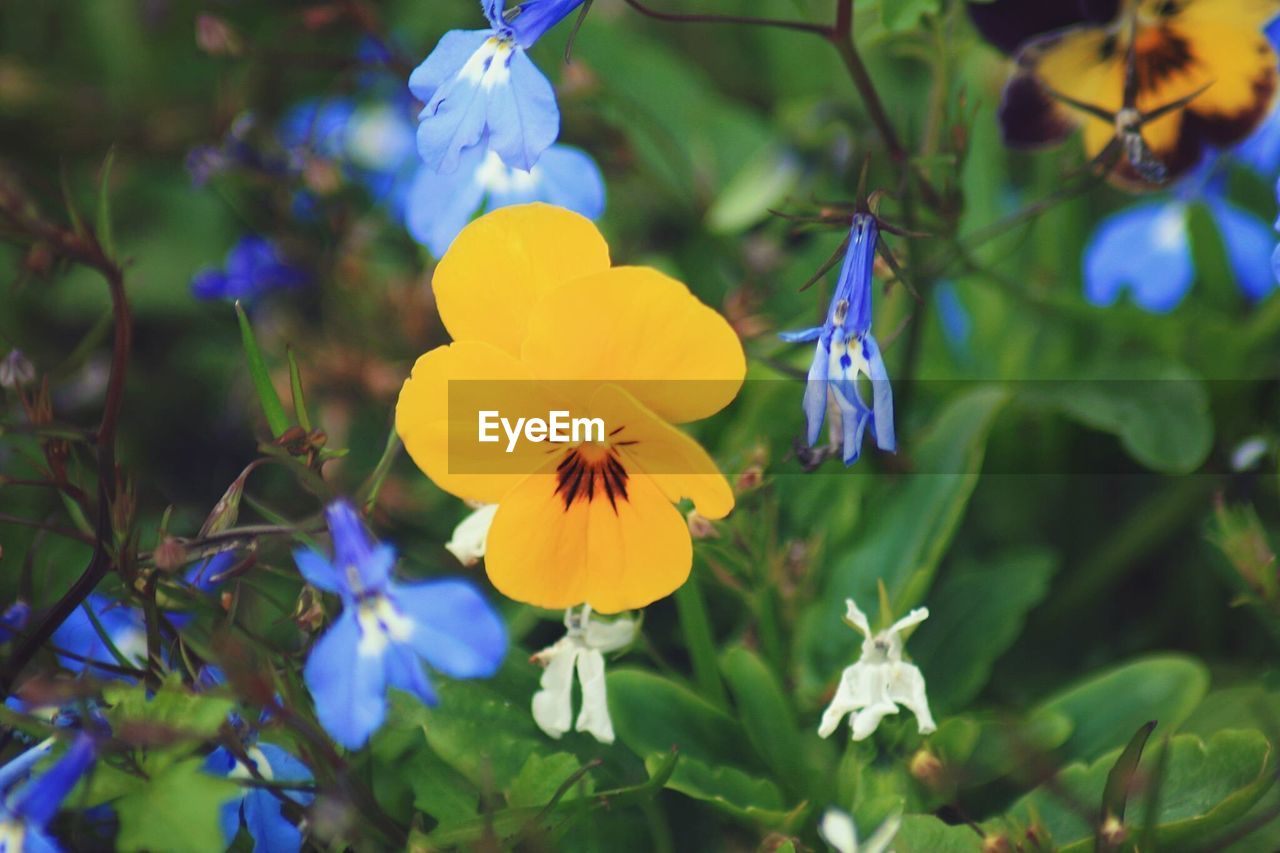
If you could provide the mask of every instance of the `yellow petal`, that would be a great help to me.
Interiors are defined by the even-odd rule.
[[[610,268],[608,246],[592,222],[574,212],[542,203],[501,208],[474,221],[460,233],[436,269],[432,284],[443,324],[454,340],[481,340],[518,357],[532,306],[545,292],[569,280]]]
[[[692,500],[699,514],[711,519],[723,518],[733,509],[734,498],[731,488],[714,461],[695,440],[659,418],[631,395],[617,385],[603,385],[591,399],[591,415],[602,419],[611,435],[609,441],[618,451],[626,468],[647,473],[671,502],[686,498]]]
[[[693,296],[685,285],[652,269],[637,267],[618,267],[568,283],[547,293],[533,309],[521,357],[539,377],[610,382],[621,385],[668,422],[684,422],[704,418],[723,408],[736,396],[745,375],[745,358],[739,338],[724,318]]]
[[[479,442],[479,412],[499,412],[503,418],[544,417],[559,405],[546,387],[533,381],[527,368],[510,355],[484,342],[465,341],[434,349],[421,357],[403,386],[396,407],[396,429],[415,463],[441,488],[466,500],[496,503],[514,486],[546,463],[549,445],[518,441],[513,453],[506,452],[508,444],[502,427],[497,427],[498,442]]]
[[[590,500],[581,494],[567,506],[555,472],[530,475],[503,498],[489,532],[485,565],[490,579],[498,590],[514,600],[549,609],[562,609],[588,602],[598,612],[611,613],[640,608],[673,592],[689,577],[692,561],[691,537],[684,519],[653,481],[642,473],[631,474],[626,481],[626,496],[610,502],[599,488]]]

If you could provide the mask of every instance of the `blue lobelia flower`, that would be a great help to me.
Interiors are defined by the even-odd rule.
[[[64,755],[41,775],[24,783],[37,763],[52,751],[56,739],[50,738],[22,753],[0,769],[0,851],[23,851],[27,853],[49,853],[60,848],[46,833],[45,828],[58,811],[61,803],[96,757],[91,736],[81,734],[76,737]]]
[[[84,608],[89,607],[114,647],[127,662],[138,667],[145,667],[147,659],[146,629],[142,613],[138,609],[117,603],[102,595],[92,594],[53,633],[51,640],[62,666],[74,672],[83,672],[87,667],[94,676],[108,678],[121,678],[120,674],[104,667],[121,667],[121,662],[106,644]]]
[[[0,615],[0,643],[5,643],[12,639],[17,631],[21,631],[25,628],[30,615],[30,606],[24,601],[18,600],[6,608]]]
[[[223,299],[250,301],[272,291],[300,286],[309,280],[308,273],[286,261],[274,243],[260,236],[250,235],[241,238],[229,252],[223,270],[207,269],[197,274],[190,283],[194,297],[205,300]]]
[[[1182,182],[1168,199],[1137,204],[1105,218],[1097,227],[1083,253],[1085,296],[1094,305],[1113,306],[1127,288],[1137,306],[1155,313],[1167,313],[1180,305],[1194,280],[1195,272],[1190,239],[1189,219],[1193,204],[1202,203],[1219,229],[1229,261],[1242,292],[1252,301],[1261,300],[1277,286],[1271,263],[1276,241],[1264,221],[1227,201],[1223,195],[1223,181],[1216,168],[1217,160],[1211,160]]]
[[[508,167],[495,152],[479,144],[463,153],[458,171],[448,174],[437,173],[424,166],[419,168],[409,192],[405,208],[406,224],[413,237],[428,248],[436,258],[442,257],[456,236],[478,211],[486,212],[506,206],[535,202],[543,202],[566,208],[595,220],[604,213],[605,197],[604,180],[598,167],[589,155],[573,147],[555,144],[547,150],[531,171]]]
[[[879,449],[892,452],[896,450],[891,386],[879,348],[871,332],[871,315],[873,271],[880,228],[871,214],[859,213],[853,216],[848,249],[825,323],[820,327],[780,335],[785,340],[791,342],[817,341],[816,354],[809,372],[803,404],[807,422],[807,439],[810,447],[817,443],[826,413],[829,394],[834,399],[841,415],[843,461],[849,466],[858,459],[866,427],[871,424],[872,434]],[[867,407],[857,386],[860,375],[869,378],[873,404]]]
[[[293,106],[283,116],[277,126],[277,133],[282,146],[296,159],[310,153],[330,160],[340,158],[344,152],[347,127],[356,110],[355,102],[346,98],[329,99],[310,99]]]
[[[455,678],[488,677],[496,671],[506,652],[506,635],[502,621],[470,583],[452,579],[403,584],[392,579],[395,549],[371,540],[351,503],[338,500],[325,510],[335,552],[332,560],[310,549],[295,551],[295,561],[308,584],[341,597],[343,606],[341,616],[311,648],[304,670],[304,679],[313,696],[319,721],[336,741],[349,749],[359,748],[383,722],[387,708],[386,691],[390,686],[413,694],[425,703],[434,704],[437,698],[422,669],[422,659],[440,672]]]
[[[546,32],[583,4],[584,0],[525,0],[506,12],[503,16],[519,43],[526,46],[533,44]]]
[[[298,851],[302,844],[302,835],[297,826],[284,815],[282,801],[270,790],[263,787],[243,787],[241,795],[222,805],[220,819],[224,842],[229,848],[237,835],[242,822],[254,842],[253,851]],[[304,764],[280,747],[265,743],[246,746],[245,753],[259,776],[267,781],[286,784],[306,784],[313,781],[312,774]],[[255,778],[250,769],[225,748],[219,747],[207,756],[204,767],[207,773],[235,780],[247,780]],[[315,796],[309,792],[284,790],[282,795],[302,806],[308,805]]]
[[[418,150],[426,166],[434,171],[449,173],[458,170],[463,152],[488,138],[488,145],[509,166],[529,171],[559,134],[560,117],[553,87],[524,52],[554,23],[570,13],[578,3],[562,2],[528,2],[513,10],[511,22],[503,15],[503,0],[484,0],[483,7],[491,28],[472,31],[455,30],[445,34],[434,50],[409,78],[410,92],[426,105],[420,114],[417,136]]]

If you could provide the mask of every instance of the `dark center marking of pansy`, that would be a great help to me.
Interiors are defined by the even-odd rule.
[[[588,503],[598,498],[607,499],[616,514],[618,501],[628,501],[627,485],[629,476],[614,447],[605,447],[597,445],[584,445],[568,450],[556,469],[557,485],[555,492],[563,500],[566,513],[576,501],[584,500]]]

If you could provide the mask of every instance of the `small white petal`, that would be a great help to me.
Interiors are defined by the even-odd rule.
[[[870,638],[871,634],[868,620],[866,616],[858,607],[852,598],[848,598],[846,601],[847,610],[845,619],[865,636]]]
[[[866,666],[859,663],[847,667],[843,672],[839,684],[830,704],[824,712],[818,731],[821,738],[829,737],[838,727],[844,716],[861,708],[870,701],[860,690],[865,680]]]
[[[914,626],[922,622],[928,618],[929,612],[927,608],[918,608],[913,610],[904,617],[896,622],[889,628],[888,633],[895,634],[899,634],[906,629]]]
[[[885,853],[893,841],[901,826],[902,816],[898,814],[890,817],[876,830],[858,853]]]
[[[540,689],[534,696],[532,702],[532,712],[535,722],[545,733],[554,738],[559,738],[570,729],[572,722],[572,683],[575,661],[579,653],[578,647],[568,637],[534,657],[546,662],[547,666],[540,680]]]
[[[893,676],[889,683],[889,699],[907,708],[916,716],[920,734],[928,734],[936,731],[937,727],[928,706],[925,681],[921,672],[913,665],[905,663],[893,664]]]
[[[615,736],[608,707],[603,655],[598,651],[590,648],[577,656],[577,670],[582,692],[583,702],[576,726],[576,730],[589,732],[600,742],[610,744],[614,742]]]
[[[487,538],[492,522],[498,508],[498,504],[488,504],[480,507],[466,517],[455,529],[451,539],[445,546],[464,566],[473,566],[485,555]]]
[[[853,741],[861,741],[871,736],[885,716],[898,713],[898,707],[891,702],[884,701],[871,705],[860,710],[851,719],[851,736]]]
[[[832,808],[827,810],[822,817],[819,828],[819,834],[830,846],[840,853],[859,853],[859,845],[855,823],[850,815],[840,810]]]
[[[608,654],[629,646],[635,639],[638,627],[636,621],[628,618],[622,618],[611,621],[589,620],[585,626],[583,634],[583,640],[589,648]]]

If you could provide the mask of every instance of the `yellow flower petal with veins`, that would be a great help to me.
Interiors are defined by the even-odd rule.
[[[683,284],[648,268],[609,268],[605,242],[587,221],[545,204],[504,209],[475,221],[452,245],[433,281],[444,321],[456,340],[421,357],[397,403],[397,428],[412,458],[439,486],[463,498],[499,504],[487,541],[486,569],[496,588],[513,599],[553,609],[586,603],[604,614],[642,607],[673,592],[687,579],[692,563],[691,537],[675,502],[690,498],[704,517],[721,518],[733,509],[733,492],[709,455],[693,440],[670,424],[708,417],[732,401],[745,377],[745,359],[736,334],[722,317],[696,299]],[[548,417],[554,410],[567,410],[573,418],[599,418],[608,434],[567,440],[480,442],[477,429],[489,412],[510,420]]]
[[[522,348],[522,359],[541,378],[596,380],[622,385],[663,418],[679,423],[705,418],[726,406],[739,392],[745,373],[745,357],[737,334],[719,314],[696,299],[683,284],[651,268],[617,267],[567,283],[546,293],[531,312],[528,334]]]

